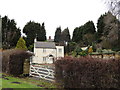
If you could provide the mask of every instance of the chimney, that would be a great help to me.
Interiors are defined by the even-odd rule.
[[[51,40],[51,36],[49,36],[49,40]]]

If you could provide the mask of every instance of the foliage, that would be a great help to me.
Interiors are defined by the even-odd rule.
[[[92,53],[93,52],[93,48],[91,46],[90,48],[89,46],[88,53]]]
[[[7,49],[14,48],[16,46],[17,42],[21,35],[21,31],[20,33],[21,30],[20,29],[16,27],[16,23],[13,18],[11,21],[7,16],[3,16],[5,17],[2,17],[2,45],[3,49]]]
[[[21,37],[20,37],[17,43],[16,48],[16,49],[20,49],[27,50],[26,44],[25,40]]]
[[[94,21],[88,21],[88,22],[84,24],[84,28],[83,33],[84,34],[90,33],[93,34],[97,31],[95,31],[95,26],[93,22]]]
[[[70,42],[68,43],[69,47],[69,52],[70,52],[74,51],[77,45],[78,44],[74,42]]]
[[[119,62],[120,64],[120,60],[109,60],[95,59],[88,57],[73,58],[69,57],[65,57],[60,59],[55,62],[56,81],[56,82],[61,83],[64,87],[65,88],[120,88],[120,72],[118,71],[120,67]]]
[[[79,52],[82,52],[82,50],[78,45],[75,50],[75,51],[77,54],[78,56]]]
[[[96,53],[97,48],[96,43],[92,43],[92,45],[91,45],[94,53],[95,51]]]
[[[82,36],[83,28],[85,27],[82,26],[80,27],[76,27],[73,32],[73,34],[72,41],[77,43],[81,41],[82,41],[83,34]]]
[[[55,32],[54,41],[56,42],[60,42],[61,40],[61,27],[58,27]]]
[[[88,45],[92,45],[93,42],[95,42],[95,35],[93,34],[87,33],[89,34],[85,34],[83,37],[83,40],[84,44],[88,46]]]
[[[94,35],[96,31],[95,32],[95,27],[93,21],[89,21],[83,25],[79,27],[76,27],[73,32],[73,34],[72,41],[78,43],[80,43],[82,45],[88,45],[92,43],[93,41],[94,43]]]
[[[2,53],[3,58],[2,59],[0,58],[1,63],[2,61],[2,72],[16,76],[17,76],[23,73],[23,68],[24,60],[32,56],[34,54],[27,52],[25,51],[27,50],[14,49],[10,49],[8,50],[4,50]]]
[[[70,42],[70,36],[69,29],[67,28],[63,30],[61,34],[61,41],[66,42]]]
[[[73,52],[73,56],[77,57],[82,56],[87,56],[88,54],[88,49],[84,50],[82,50],[78,45],[75,50]]]
[[[29,46],[28,49],[28,50],[33,51],[34,47],[34,44],[33,44]]]
[[[27,34],[26,35],[26,37],[24,37],[26,42],[27,47],[28,47],[34,43],[34,39],[37,38],[38,41],[45,41],[46,39],[46,33],[44,24],[43,22],[41,27],[40,23],[37,23],[33,21],[32,22],[30,21],[24,26],[23,31],[23,33]]]
[[[105,0],[105,2],[106,2],[109,9],[109,10],[113,15],[118,16],[120,15],[120,1],[118,0],[106,0],[108,1]]]
[[[105,26],[104,21],[104,15],[101,15],[98,20],[97,25],[97,31],[96,36],[98,44],[100,41],[100,39],[101,37]]]
[[[42,25],[40,29],[41,30],[38,30],[36,34],[37,34],[37,40],[40,41],[45,41],[46,39],[46,32],[44,23],[42,23]]]
[[[116,46],[119,47],[118,45],[119,43],[119,27],[118,29],[119,25],[119,21],[115,18],[117,17],[114,16],[109,12],[105,14],[104,17],[104,23],[105,25],[103,29],[101,40],[102,40],[101,43],[102,47],[107,49],[111,48],[115,48]]]
[[[87,50],[79,52],[78,56],[79,55],[82,56],[87,56],[88,55],[88,51]]]

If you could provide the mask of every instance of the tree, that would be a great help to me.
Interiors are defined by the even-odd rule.
[[[96,34],[97,42],[100,42],[100,39],[103,33],[104,28],[105,26],[104,19],[104,15],[101,15],[98,20],[97,23],[97,30]]]
[[[98,36],[97,35],[98,38],[97,39],[99,44],[101,44],[102,48],[112,49],[116,48],[120,48],[119,45],[119,33],[120,33],[118,29],[120,28],[118,28],[119,26],[119,22],[115,16],[110,12],[106,13],[103,15],[98,19],[97,28],[98,28],[96,36],[97,34]]]
[[[83,36],[83,41],[86,46],[91,45],[92,45],[93,42],[95,42],[95,35],[93,34],[88,33]]]
[[[106,0],[108,1],[105,0],[105,2],[106,2],[110,12],[114,15],[118,17],[120,20],[120,0]]]
[[[94,23],[92,22],[94,21],[88,21],[88,22],[84,24],[84,27],[83,34],[88,34],[86,33],[94,34],[96,32]]]
[[[33,45],[35,37],[36,38],[37,38],[38,41],[45,41],[46,39],[46,33],[44,24],[43,22],[41,27],[40,23],[35,23],[33,20],[32,22],[30,21],[24,26],[23,30],[23,34],[24,32],[26,34],[26,38],[25,39],[27,47],[30,47],[28,46]]]
[[[38,28],[37,35],[37,40],[40,41],[45,41],[46,39],[46,32],[44,23],[42,23],[42,25],[40,29],[40,31]],[[40,27],[40,24],[39,25]]]
[[[21,35],[21,31],[20,33],[21,30],[20,29],[16,27],[16,23],[13,18],[11,21],[7,16],[3,16],[5,17],[2,17],[2,45],[3,49],[9,49],[15,47],[17,42]]]
[[[73,32],[72,42],[73,41],[74,42],[78,42],[78,38],[77,38],[79,30],[79,29],[80,28],[76,27]]]
[[[69,52],[70,52],[74,51],[77,45],[78,44],[74,42],[70,42],[68,43],[69,47]]]
[[[70,42],[70,36],[69,29],[67,28],[63,30],[61,34],[61,38],[62,40],[60,41],[66,42]]]
[[[94,35],[96,31],[95,31],[95,27],[93,21],[88,21],[88,22],[81,26],[80,27],[77,27],[74,29],[74,31],[73,31],[73,38],[72,39],[73,42],[80,43],[83,46],[84,44],[85,46],[88,45],[89,43],[86,42],[89,42],[92,43]],[[90,38],[88,39],[86,35],[89,35],[88,37],[90,36]],[[92,39],[92,40],[89,39]],[[87,40],[87,41],[86,40]],[[88,40],[89,40],[89,41]],[[91,41],[91,42],[90,41]]]
[[[36,30],[38,30],[38,26],[36,29],[36,23],[34,22],[30,22],[32,21],[29,22],[25,25],[23,29],[23,33],[27,34],[26,35],[26,38],[25,39],[27,47],[29,47],[30,44],[31,46],[34,42],[34,40],[36,36]],[[40,28],[40,27],[39,26],[39,28]]]
[[[114,48],[118,47],[119,43],[118,45],[119,33],[118,27],[119,27],[118,21],[119,22],[115,16],[110,12],[109,12],[105,14],[107,15],[104,16],[104,21],[105,25],[103,33],[102,40],[103,42],[108,42],[109,48]],[[107,41],[103,41],[105,40],[107,40]]]
[[[118,32],[118,37],[119,35],[118,40],[118,45],[120,45],[120,0],[111,0],[107,1],[104,2],[107,2],[108,7],[110,12],[115,16],[116,16],[119,21],[118,24],[118,30],[117,28]],[[119,47],[119,51],[120,50],[120,46],[116,46]]]
[[[61,27],[58,27],[55,32],[54,41],[56,42],[60,42],[61,40]]]
[[[27,50],[26,44],[25,40],[21,37],[20,37],[17,43],[16,48],[16,49],[20,49]]]
[[[72,41],[78,43],[82,41],[83,36],[83,32],[84,26],[79,26],[81,27],[76,27],[73,32],[73,34]]]

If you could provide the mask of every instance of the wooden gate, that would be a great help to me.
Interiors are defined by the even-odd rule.
[[[55,72],[54,73],[55,68],[53,64],[52,66],[46,65],[30,65],[30,76],[41,78],[46,80],[53,81],[55,80],[55,76],[54,78]]]

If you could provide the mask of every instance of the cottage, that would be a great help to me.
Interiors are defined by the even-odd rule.
[[[64,46],[57,46],[56,47],[55,42],[44,42],[36,41],[36,40],[35,38],[34,47],[34,52],[35,56],[33,56],[33,58],[31,62],[32,63],[38,64],[42,64],[49,63],[49,64],[54,63],[55,59],[59,58],[60,57],[64,57]]]

